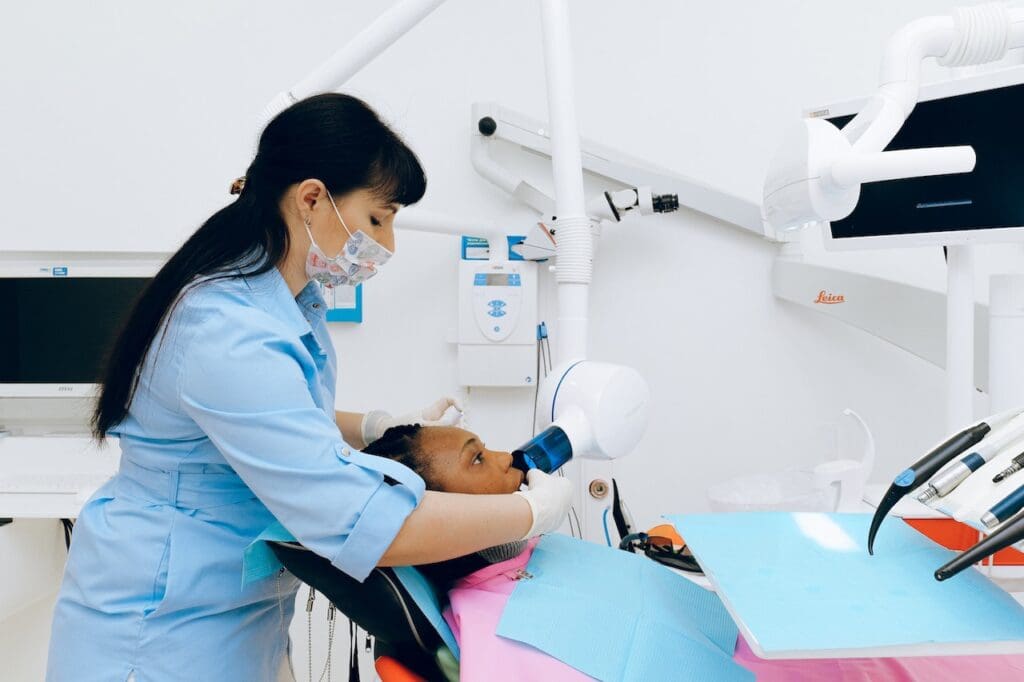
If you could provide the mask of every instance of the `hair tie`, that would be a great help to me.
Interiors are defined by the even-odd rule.
[[[241,194],[245,186],[246,182],[246,176],[240,176],[233,181],[230,186],[230,191],[229,189],[231,195],[237,195]]]

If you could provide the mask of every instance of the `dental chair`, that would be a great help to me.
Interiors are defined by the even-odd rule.
[[[361,583],[334,567],[328,560],[296,543],[273,542],[270,546],[280,561],[293,575],[325,596],[344,615],[375,638],[374,655],[377,672],[383,682],[413,682],[447,680],[437,662],[437,651],[447,648],[440,636],[391,568],[377,568]]]

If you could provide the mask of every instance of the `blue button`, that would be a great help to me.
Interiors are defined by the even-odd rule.
[[[488,302],[488,305],[494,309],[499,309],[503,308],[508,304],[502,300],[492,300]]]
[[[493,309],[487,313],[488,315],[496,318],[504,316],[507,314],[504,310],[498,309]]]
[[[894,484],[900,487],[911,487],[916,478],[915,472],[911,469],[906,469],[897,476],[894,480]]]
[[[500,332],[501,330],[502,329],[498,326],[496,326],[493,328],[494,332]]]

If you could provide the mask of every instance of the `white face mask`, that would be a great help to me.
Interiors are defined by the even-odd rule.
[[[375,275],[380,267],[390,259],[392,253],[360,229],[354,234],[349,230],[329,193],[327,195],[338,218],[349,237],[339,254],[332,258],[328,257],[316,243],[312,235],[308,218],[305,225],[310,242],[305,269],[308,277],[327,287],[335,287],[345,285],[353,286],[367,280]]]

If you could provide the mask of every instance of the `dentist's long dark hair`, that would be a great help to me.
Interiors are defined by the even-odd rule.
[[[261,135],[256,156],[246,172],[244,187],[237,199],[212,215],[175,253],[142,293],[109,355],[98,400],[91,421],[93,435],[99,440],[127,416],[148,353],[164,321],[169,317],[184,288],[198,277],[229,278],[239,276],[239,270],[252,274],[266,273],[284,258],[289,248],[288,230],[278,205],[289,187],[310,177],[322,180],[335,197],[357,189],[369,189],[389,203],[409,205],[421,200],[427,186],[424,172],[414,153],[360,99],[340,94],[323,94],[299,101],[272,119]]]

